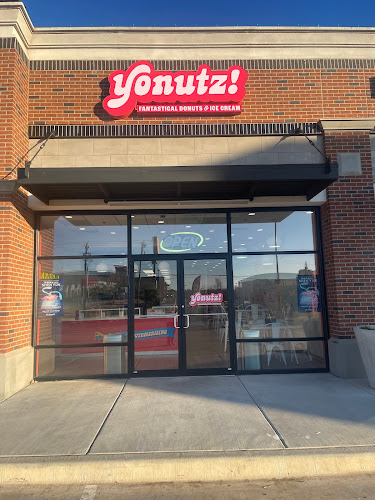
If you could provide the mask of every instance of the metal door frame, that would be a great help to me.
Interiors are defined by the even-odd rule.
[[[234,373],[233,360],[235,360],[233,349],[236,340],[231,337],[235,331],[231,320],[233,305],[231,301],[232,294],[229,291],[230,286],[229,267],[229,257],[228,253],[205,253],[204,255],[195,253],[190,253],[185,255],[177,255],[173,254],[169,255],[152,254],[134,255],[129,256],[129,310],[128,323],[129,345],[129,361],[128,372],[130,377],[198,375],[227,374]],[[177,265],[177,284],[178,326],[179,330],[178,335],[178,369],[151,370],[134,370],[135,349],[134,334],[135,316],[134,318],[135,296],[134,267],[134,262],[143,261],[164,261],[162,260],[175,261]],[[228,304],[229,337],[230,365],[228,368],[200,368],[196,369],[186,368],[186,334],[184,326],[185,293],[184,292],[184,260],[209,260],[211,259],[220,260],[225,260],[226,266],[227,282]]]

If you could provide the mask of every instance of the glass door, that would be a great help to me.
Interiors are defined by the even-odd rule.
[[[226,259],[199,258],[199,259],[187,259],[183,261],[183,271],[184,275],[183,290],[184,296],[182,326],[182,334],[184,338],[185,366],[187,370],[202,369],[230,369],[229,324],[228,315],[227,272]]]
[[[177,260],[149,259],[151,260],[134,260],[134,369],[135,373],[142,371],[177,370],[180,364],[179,359],[179,313]]]

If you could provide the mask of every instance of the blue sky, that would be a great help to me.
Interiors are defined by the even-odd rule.
[[[56,26],[133,26],[196,26],[257,26],[318,26],[375,26],[375,2],[371,0],[358,0],[354,2],[334,0],[318,0],[311,2],[300,0],[278,1],[230,0],[145,0],[139,1],[113,0],[106,2],[95,0],[65,0],[61,2],[48,2],[44,0],[23,0],[35,27]]]

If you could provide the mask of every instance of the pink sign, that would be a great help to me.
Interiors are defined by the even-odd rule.
[[[203,295],[199,292],[198,292],[193,295],[191,295],[189,305],[193,306],[198,305],[219,305],[222,303],[223,299],[223,293],[220,293],[216,294],[212,293],[208,295]]]
[[[242,110],[241,104],[215,104],[211,103],[207,104],[166,104],[162,105],[154,104],[139,104],[137,107],[137,112],[144,114],[187,114],[191,115],[198,114],[239,114]]]
[[[208,65],[201,65],[197,71],[182,71],[178,72],[156,71],[151,63],[146,61],[140,61],[131,65],[126,71],[118,70],[109,75],[110,93],[103,101],[103,107],[111,115],[117,117],[124,117],[129,115],[138,104],[154,103],[175,104],[219,103],[223,106],[233,103],[240,103],[245,95],[245,85],[248,73],[240,66],[232,66],[226,71],[212,71]],[[238,112],[238,110],[223,110],[208,107],[208,109],[195,112]],[[162,113],[168,113],[165,105]],[[183,111],[173,110],[174,113]]]

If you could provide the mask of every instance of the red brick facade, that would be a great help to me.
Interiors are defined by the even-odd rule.
[[[1,227],[0,238],[1,252],[0,261],[1,285],[0,320],[0,352],[5,353],[29,345],[31,341],[32,314],[33,264],[34,231],[33,212],[27,208],[27,195],[19,190],[15,194],[4,192],[0,193],[0,217]],[[28,68],[15,49],[2,49],[0,53],[0,110],[2,119],[0,126],[0,173],[1,177],[9,173],[16,164],[18,160],[29,149],[29,144],[27,132],[28,116],[28,93],[29,73]],[[15,171],[7,178],[12,179],[17,175]]]
[[[374,323],[375,311],[374,297],[375,293],[375,205],[369,134],[356,132],[338,132],[325,134],[325,146],[326,154],[336,161],[337,153],[359,152],[361,156],[362,176],[342,177],[327,189],[328,199],[321,210],[322,218],[325,269],[330,331],[331,336],[353,336],[353,325]]]
[[[375,99],[371,92],[371,79],[375,78],[375,71],[359,67],[336,69],[325,67],[318,69],[248,69],[247,93],[243,103],[243,113],[232,117],[139,117],[135,112],[127,119],[113,120],[106,115],[101,105],[107,86],[106,79],[111,71],[30,70],[15,49],[2,49],[0,55],[0,108],[1,112],[0,173],[5,176],[28,149],[28,125],[55,125],[133,123],[153,124],[174,123],[277,123],[316,122],[321,119],[352,119],[375,118]],[[374,322],[375,311],[373,298],[375,294],[375,209],[369,133],[344,132],[325,134],[325,151],[335,162],[337,152],[361,152],[362,175],[357,177],[342,177],[328,189],[328,200],[322,208],[322,219],[330,332],[334,336],[351,336],[353,325]],[[19,191],[14,195],[3,193],[0,200],[1,222],[1,274],[0,353],[30,345],[32,317],[33,231],[33,214],[27,207],[27,196]],[[278,67],[277,61],[270,61],[270,66]]]
[[[315,122],[324,118],[366,118],[375,116],[375,99],[371,98],[370,85],[370,78],[375,78],[375,70],[359,69],[322,69],[288,69],[248,70],[247,91],[243,104],[243,112],[239,115],[231,117],[226,116],[220,117],[175,117],[171,116],[157,117],[142,117],[134,113],[126,119],[114,119],[108,116],[101,106],[102,92],[106,92],[108,88],[107,77],[111,71],[94,71],[30,70],[29,125],[54,125],[118,123],[132,123],[140,121],[144,124],[165,123],[232,123]],[[276,66],[278,61],[269,61]]]

